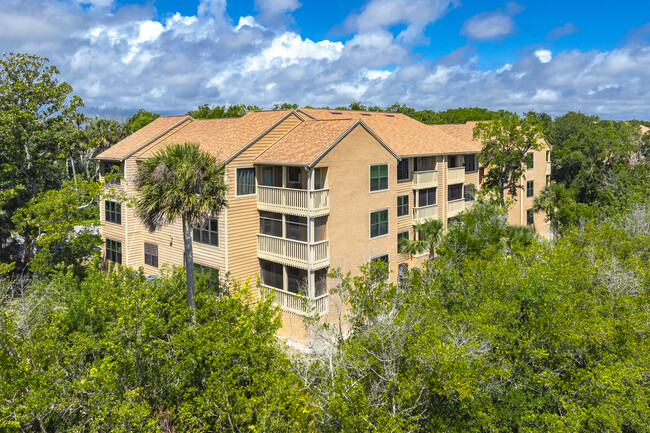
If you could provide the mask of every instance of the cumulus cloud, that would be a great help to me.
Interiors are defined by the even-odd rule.
[[[410,36],[393,34],[389,29],[397,24],[412,26],[414,34],[451,7],[449,3],[426,2],[428,18],[420,18],[403,3],[404,9],[387,14],[377,8],[384,0],[371,0],[350,21],[356,30],[344,41],[312,40],[286,28],[282,22],[260,22],[258,16],[228,17],[223,0],[203,0],[194,15],[174,14],[158,20],[150,6],[115,6],[111,13],[70,0],[8,0],[0,17],[0,51],[27,52],[47,57],[61,70],[61,78],[70,83],[89,109],[110,112],[116,107],[129,115],[140,107],[166,114],[181,114],[202,104],[225,104],[246,103],[269,107],[276,103],[290,101],[305,105],[326,106],[346,105],[352,100],[371,105],[386,106],[396,101],[418,108],[439,110],[461,106],[478,106],[519,111],[544,111],[554,115],[576,110],[612,118],[647,118],[650,102],[650,44],[637,37],[610,51],[567,50],[551,52],[542,48],[519,53],[517,57],[490,68],[483,66],[477,48],[466,46],[434,59],[413,56]],[[296,3],[286,2],[273,13],[289,14]],[[500,12],[510,18],[518,9],[510,7]],[[20,30],[25,22],[33,31]]]
[[[551,61],[552,59],[552,53],[550,50],[546,49],[539,49],[534,52],[535,55],[541,63],[547,63]]]
[[[281,22],[285,23],[291,21],[291,18],[286,15],[286,14],[290,13],[299,8],[301,4],[299,0],[255,0],[255,10],[259,12],[258,20],[263,23],[277,23]]]
[[[515,32],[516,28],[513,18],[511,17],[522,11],[521,6],[511,1],[507,6],[506,10],[499,10],[480,13],[466,20],[461,29],[460,34],[466,36],[470,39],[477,40],[501,39]]]

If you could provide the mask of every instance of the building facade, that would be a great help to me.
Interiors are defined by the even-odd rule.
[[[458,125],[426,125],[402,114],[301,108],[293,110],[251,112],[240,119],[193,119],[189,116],[161,117],[99,155],[104,172],[115,171],[123,172],[123,178],[110,186],[130,197],[136,193],[133,184],[137,163],[172,143],[194,142],[226,165],[228,207],[204,226],[195,228],[193,233],[195,268],[213,278],[228,271],[231,279],[242,281],[259,275],[264,290],[274,295],[286,316],[301,316],[305,311],[304,295],[310,300],[309,306],[322,315],[328,312],[329,303],[327,271],[337,267],[354,272],[363,264],[373,260],[388,261],[393,282],[404,269],[420,265],[424,257],[410,258],[398,252],[398,242],[403,236],[413,240],[413,223],[438,218],[446,228],[449,220],[471,205],[475,191],[480,189],[484,172],[477,159],[482,144],[471,137],[475,122]],[[106,259],[144,270],[145,274],[158,274],[162,265],[183,265],[182,229],[180,223],[174,223],[152,233],[146,230],[131,207],[124,202],[105,200],[100,208]],[[548,226],[543,215],[531,212],[533,199],[546,183],[550,170],[549,150],[547,146],[543,151],[531,152],[529,166],[508,220],[511,224],[528,224],[543,235],[548,235]]]

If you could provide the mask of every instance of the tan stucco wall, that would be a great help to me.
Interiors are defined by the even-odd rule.
[[[330,215],[328,221],[328,236],[330,243],[330,268],[340,267],[358,274],[358,267],[374,257],[389,253],[390,267],[393,272],[390,279],[396,282],[397,266],[397,213],[396,209],[397,185],[396,177],[397,159],[392,155],[369,133],[362,126],[358,126],[321,160],[318,166],[328,167],[328,183],[330,190]],[[370,165],[388,163],[389,190],[370,193]],[[370,239],[370,211],[389,209],[389,234]]]

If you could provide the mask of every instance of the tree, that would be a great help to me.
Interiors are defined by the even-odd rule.
[[[435,257],[435,251],[441,239],[443,231],[443,226],[441,221],[436,219],[431,219],[421,223],[417,223],[413,225],[414,237],[416,238],[412,240],[406,238],[402,239],[399,245],[399,251],[403,254],[407,254],[412,257],[413,255],[428,252],[429,260],[433,260]]]
[[[138,191],[135,203],[136,211],[146,228],[153,231],[180,218],[182,223],[184,247],[185,252],[184,257],[187,281],[187,305],[194,309],[194,267],[192,241],[192,234],[194,226],[203,224],[211,217],[215,217],[227,204],[225,198],[227,187],[224,181],[225,168],[223,164],[219,164],[213,156],[200,150],[197,144],[186,143],[182,144],[172,144],[139,164],[135,177],[135,185]]]
[[[255,105],[251,105],[239,104],[227,106],[209,106],[208,103],[200,106],[195,110],[189,111],[187,114],[196,119],[203,119],[226,118],[241,117],[251,111],[257,111],[262,109]]]
[[[533,150],[540,150],[544,148],[543,136],[538,118],[530,113],[522,118],[515,113],[500,110],[498,118],[491,121],[478,123],[474,129],[474,138],[483,141],[483,147],[480,153],[480,160],[487,171],[484,184],[486,188],[493,188],[496,192],[502,206],[506,206],[505,195],[506,191],[512,196],[516,196],[517,190],[520,186],[520,180],[526,168],[526,161],[527,153]]]
[[[82,263],[100,252],[101,238],[99,234],[99,211],[97,205],[105,185],[98,181],[88,181],[84,179],[67,180],[61,188],[41,192],[24,206],[17,210],[13,217],[17,228],[23,233],[27,233],[35,240],[37,251],[30,265],[31,270],[44,274],[54,269],[57,265],[72,266],[78,271]]]
[[[124,127],[127,133],[130,134],[138,130],[160,117],[160,114],[150,112],[140,108],[131,117],[127,118],[124,123]]]
[[[56,77],[59,72],[56,66],[48,66],[48,59],[26,54],[5,53],[0,62],[0,189],[17,191],[15,198],[4,203],[9,218],[15,209],[19,208],[44,189],[58,188],[65,172],[65,162],[69,153],[66,148],[76,136],[70,134],[70,128],[73,124],[78,107],[83,106],[83,102],[79,97],[71,95],[72,88],[68,83],[59,81]],[[0,224],[4,229],[0,236],[4,239],[12,225],[6,220]]]

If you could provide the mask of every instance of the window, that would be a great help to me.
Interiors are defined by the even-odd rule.
[[[370,191],[380,191],[388,189],[388,164],[384,164],[380,165],[370,165]]]
[[[194,265],[195,280],[205,278],[208,286],[217,286],[219,283],[219,270],[215,268],[195,263]]]
[[[468,185],[464,185],[463,190],[464,197],[466,202],[473,201],[475,200],[475,193],[476,189],[474,184],[466,184]]]
[[[300,183],[301,181],[301,171],[300,167],[289,167],[288,172],[288,182],[293,183]]]
[[[450,201],[462,199],[463,188],[463,184],[456,184],[452,185],[448,185],[448,201]]]
[[[455,168],[459,166],[458,163],[458,157],[455,155],[450,155],[448,158],[448,167],[451,168]]]
[[[547,150],[546,153],[546,161],[550,161],[551,160],[550,157],[550,151]]]
[[[476,170],[476,155],[472,154],[473,155],[464,155],[464,161],[465,171],[466,173],[471,172],[475,172]]]
[[[286,238],[289,239],[305,242],[307,241],[307,217],[302,217],[290,215],[285,215],[286,227]]]
[[[435,188],[430,188],[419,190],[418,203],[418,207],[423,207],[437,204],[436,203],[436,195],[437,188],[433,187]]]
[[[278,237],[282,237],[282,215],[277,213],[265,212],[260,212],[260,233],[263,234]]]
[[[117,224],[121,224],[121,202],[115,202],[106,200],[105,203],[105,221]]]
[[[316,168],[314,171],[313,175],[314,181],[314,188],[315,190],[322,189],[324,188],[325,168]]]
[[[261,281],[263,285],[272,287],[280,289],[284,289],[283,276],[283,265],[277,263],[264,260],[260,259],[260,275]]]
[[[397,180],[407,180],[409,177],[409,164],[408,159],[404,158],[398,162],[397,169]]]
[[[252,168],[236,168],[236,196],[242,196],[255,194],[255,169],[251,167]]]
[[[401,243],[403,239],[409,240],[409,231],[405,231],[397,234],[397,236],[398,252]]]
[[[397,196],[397,215],[398,217],[408,215],[409,213],[409,196],[407,195]]]
[[[144,258],[145,264],[154,267],[158,267],[158,245],[144,242]]]
[[[527,169],[529,170],[534,168],[534,153],[532,152],[528,152],[526,155],[526,161]]]
[[[378,256],[371,259],[371,263],[381,263],[385,264],[385,266],[384,270],[379,271],[376,275],[377,276],[379,280],[385,280],[388,278],[389,274],[388,265],[389,267],[389,255],[387,254],[383,254],[385,255]]]
[[[527,225],[533,225],[534,223],[534,214],[532,208],[526,210]]]
[[[193,230],[193,241],[200,243],[211,245],[218,246],[218,219],[210,218],[203,226],[196,225]]]
[[[401,282],[406,276],[407,271],[408,273],[408,263],[399,263],[398,266],[398,282]]]
[[[287,283],[289,292],[299,294],[297,293],[306,294],[308,283],[308,274],[307,270],[286,266],[287,276]]]
[[[122,246],[121,242],[113,240],[106,238],[106,259],[113,262],[120,264],[122,263]]]
[[[323,295],[327,292],[327,268],[323,268],[314,272],[315,290],[315,297],[319,297]]]
[[[266,186],[273,186],[274,182],[274,168],[269,166],[265,166],[261,168],[261,185]]]
[[[370,213],[370,238],[373,238],[385,235],[387,235],[389,231],[388,214],[388,209],[384,209]]]
[[[527,180],[526,189],[526,196],[529,197],[533,197],[534,193],[534,181],[532,180],[528,181]]]
[[[121,172],[121,163],[117,162],[104,162],[104,175],[109,174],[114,175],[114,178],[107,183],[113,185],[119,185],[121,182],[120,176]]]

